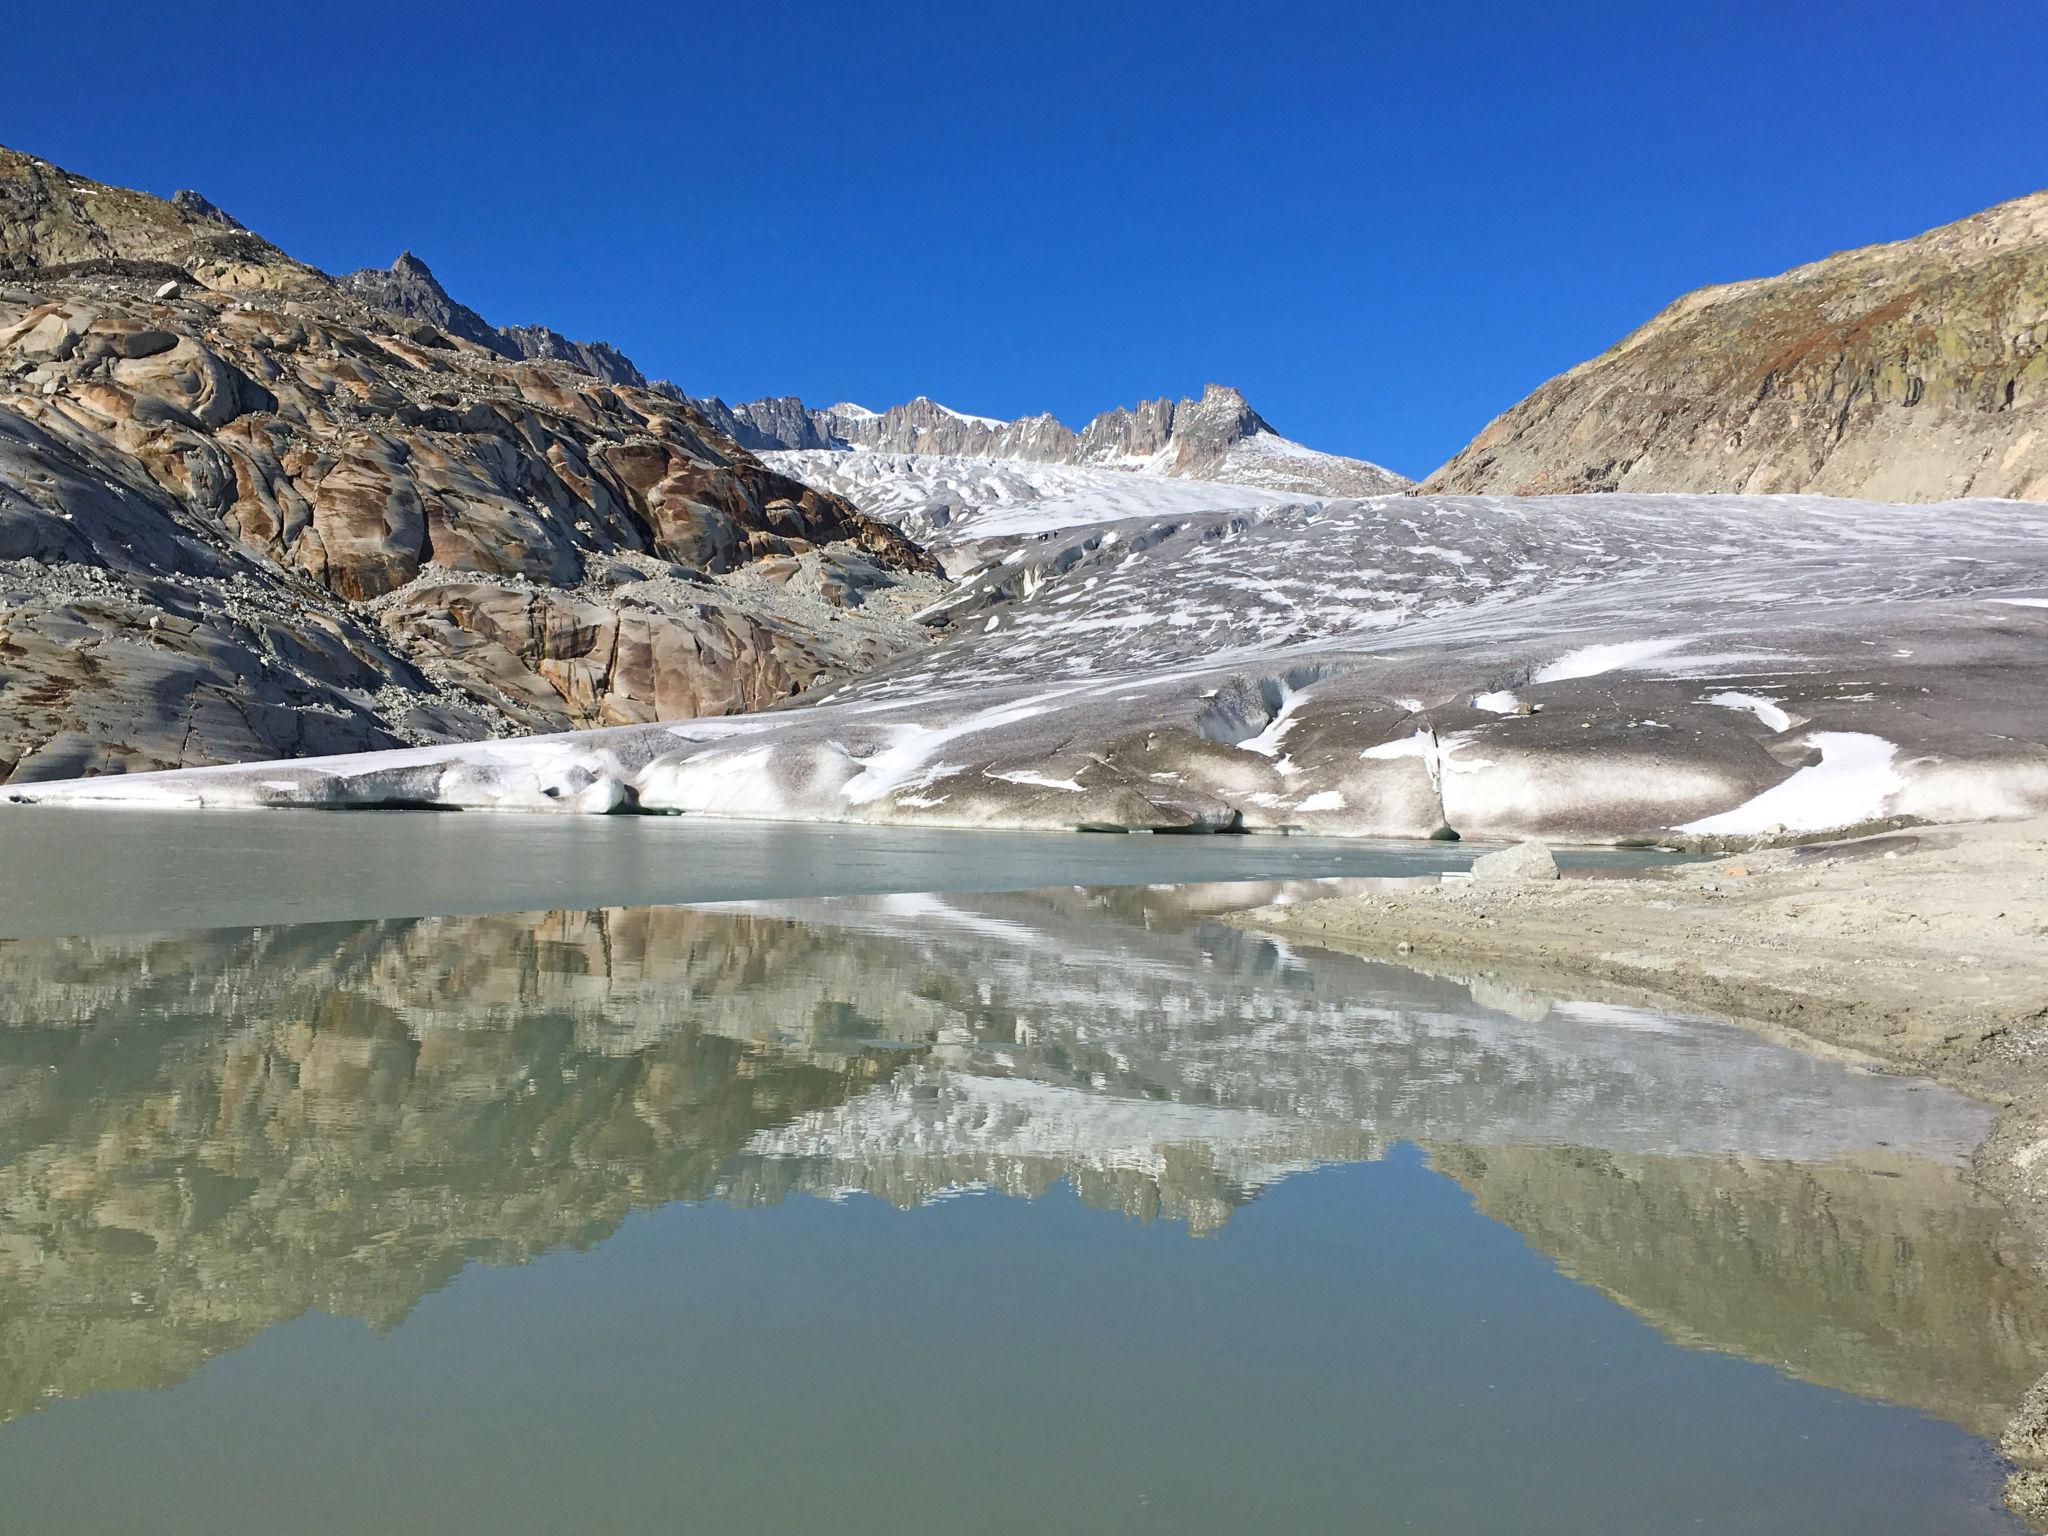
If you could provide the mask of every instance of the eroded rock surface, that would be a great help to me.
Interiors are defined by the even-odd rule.
[[[921,639],[908,615],[936,596],[931,564],[906,538],[835,497],[771,472],[674,398],[595,377],[579,365],[517,361],[472,334],[466,309],[435,321],[375,306],[246,232],[201,198],[170,202],[88,182],[25,156],[0,150],[0,778],[14,781],[381,747],[761,707]],[[810,595],[747,577],[765,559],[811,572]],[[881,599],[869,605],[832,600],[850,570]]]

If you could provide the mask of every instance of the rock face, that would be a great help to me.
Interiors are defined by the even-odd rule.
[[[1158,399],[1100,414],[1077,433],[1047,414],[1010,421],[967,415],[923,397],[880,413],[847,403],[814,410],[784,396],[732,406],[716,399],[696,402],[709,420],[751,450],[864,449],[882,453],[1097,467],[1251,486],[1305,495],[1370,495],[1406,489],[1411,482],[1373,463],[1317,452],[1279,436],[1233,388],[1210,384],[1199,399]]]
[[[559,361],[609,383],[643,389],[651,387],[644,375],[621,351],[605,342],[576,342],[545,326],[493,327],[474,310],[449,296],[423,260],[404,251],[389,269],[362,269],[339,278],[340,286],[382,310],[419,320],[434,328],[511,359]]]
[[[142,193],[99,184],[0,146],[0,278],[95,263],[149,264],[223,292],[251,286],[288,290],[325,284],[326,278],[240,226],[203,198],[188,192],[169,202]]]
[[[1903,242],[1846,252],[1775,277],[1704,289],[1681,298],[1608,351],[1545,384],[1494,422],[1424,484],[1428,491],[1528,494],[1580,491],[1814,492],[1901,502],[1972,496],[2048,500],[2048,193],[2037,193]]]
[[[717,429],[744,447],[756,452],[792,449],[829,449],[846,445],[833,437],[828,427],[829,412],[811,412],[795,397],[770,397],[731,408],[715,397],[692,402]]]
[[[471,311],[446,299],[423,264],[403,259],[370,299],[287,257],[196,197],[173,203],[86,182],[22,155],[0,151],[0,779],[28,779],[469,739],[516,730],[672,719],[709,710],[754,709],[918,641],[909,613],[937,595],[927,557],[894,530],[765,467],[673,397],[607,383],[582,368],[509,359]]]

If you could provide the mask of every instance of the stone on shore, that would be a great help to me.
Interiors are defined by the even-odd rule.
[[[1508,883],[1559,879],[1559,869],[1549,849],[1540,842],[1528,841],[1480,857],[1472,865],[1472,876],[1476,881],[1488,883]]]

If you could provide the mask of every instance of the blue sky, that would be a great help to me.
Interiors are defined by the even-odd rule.
[[[1229,381],[1289,436],[1422,474],[1546,376],[1600,350],[1681,291],[1912,233],[2048,184],[2048,5],[1991,0],[1652,4],[919,4],[387,4],[24,5],[13,14],[0,140],[99,179],[164,193],[192,185],[300,257],[330,270],[385,263],[408,246],[485,316],[608,339],[693,392],[890,403],[924,392],[966,411],[1007,417],[1047,408],[1073,423],[1113,404]]]

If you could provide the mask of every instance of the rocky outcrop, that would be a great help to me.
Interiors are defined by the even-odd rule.
[[[559,361],[607,382],[639,388],[654,388],[633,362],[617,348],[604,341],[575,341],[544,325],[522,325],[498,328],[497,333],[515,355],[526,359]],[[673,393],[672,387],[662,386],[660,393]]]
[[[365,268],[338,278],[338,285],[381,310],[423,322],[427,326],[507,357],[518,356],[479,313],[449,296],[425,262],[406,250],[386,269]]]
[[[828,424],[830,413],[810,412],[796,397],[771,397],[732,407],[715,397],[692,402],[718,430],[745,448],[758,452],[792,448],[825,449],[846,445],[831,435]]]
[[[182,194],[182,200],[165,201],[140,192],[95,183],[30,156],[0,146],[0,279],[103,265],[146,265],[225,292],[259,286],[287,290],[326,284],[323,276],[242,228],[196,194]]]
[[[1775,277],[1704,289],[1682,298],[1606,352],[1547,383],[1497,419],[1425,483],[1428,491],[1527,494],[1581,491],[1813,492],[1899,502],[1974,496],[2048,500],[2048,193],[2037,193],[1906,241],[1846,252]]]
[[[833,497],[773,473],[673,397],[608,383],[581,368],[507,358],[472,312],[446,299],[424,264],[402,260],[384,289],[339,285],[243,231],[199,198],[173,203],[89,183],[24,156],[0,151],[0,779],[26,779],[457,740],[547,726],[757,707],[917,638],[903,615],[931,601],[930,561],[902,536]],[[853,610],[826,592],[849,569],[908,583],[904,599]],[[759,581],[749,573],[764,558],[809,572],[809,584]]]
[[[739,713],[766,708],[859,665],[827,637],[701,597],[673,579],[631,581],[606,593],[576,593],[471,580],[419,581],[406,588],[381,614],[386,632],[410,652],[436,655],[439,675],[527,730],[548,731]]]
[[[790,397],[775,397],[731,407],[715,399],[697,403],[711,421],[752,451],[854,448],[890,453],[1094,466],[1190,479],[1213,480],[1309,495],[1371,495],[1405,489],[1410,481],[1366,461],[1317,452],[1282,438],[1235,389],[1210,383],[1199,399],[1158,399],[1102,413],[1076,433],[1047,413],[1008,421],[964,414],[922,396],[879,413],[848,403],[812,410]]]
[[[402,252],[389,269],[362,269],[337,279],[341,287],[385,311],[411,318],[507,358],[557,361],[612,384],[647,389],[650,383],[626,355],[606,342],[577,342],[548,327],[539,325],[493,327],[476,311],[449,295],[424,261],[408,251]]]

